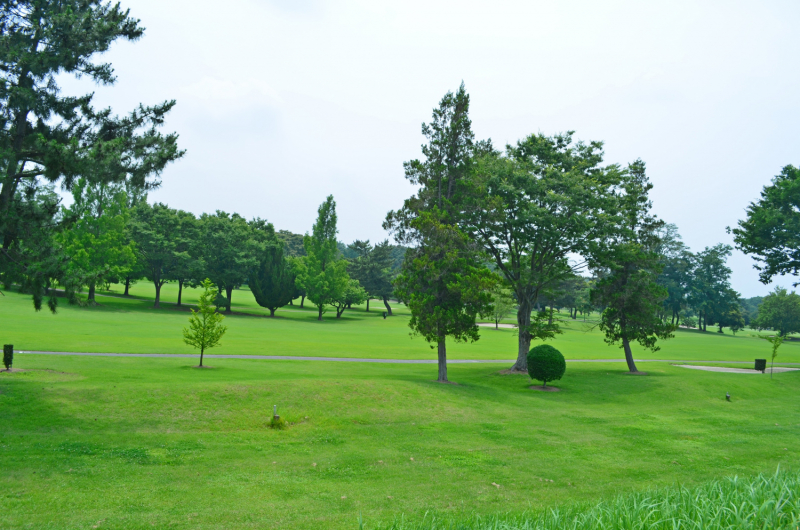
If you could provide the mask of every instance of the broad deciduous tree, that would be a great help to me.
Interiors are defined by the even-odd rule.
[[[88,302],[94,305],[96,286],[103,281],[125,275],[135,263],[135,246],[127,237],[128,224],[130,215],[127,205],[127,194],[123,186],[112,184],[91,184],[85,179],[81,178],[73,188],[73,203],[64,215],[72,220],[65,231],[60,233],[57,239],[62,245],[69,260],[67,264],[72,276],[80,279],[80,283],[88,286]]]
[[[205,350],[218,346],[222,336],[226,333],[227,327],[221,324],[225,317],[217,312],[213,306],[218,295],[218,291],[214,285],[209,279],[205,279],[201,284],[204,290],[199,299],[197,312],[192,308],[188,328],[183,329],[184,342],[188,345],[200,349],[200,361],[199,366],[203,367],[203,358]]]
[[[333,299],[332,304],[336,312],[336,318],[340,318],[346,309],[350,308],[351,306],[360,304],[367,300],[368,295],[364,289],[356,279],[350,279],[346,288],[341,292],[339,296]]]
[[[205,264],[205,275],[225,294],[219,298],[227,313],[231,313],[232,294],[234,289],[245,283],[249,272],[256,264],[257,240],[250,224],[240,215],[218,211],[214,214],[203,214],[200,219],[201,254]]]
[[[392,282],[395,275],[392,269],[392,254],[393,248],[387,239],[373,247],[368,241],[361,241],[357,240],[347,247],[357,256],[349,262],[348,270],[351,276],[359,281],[369,295],[383,300],[388,315],[392,317],[392,310],[387,299],[393,294],[394,288]],[[367,299],[367,311],[369,311],[369,299]]]
[[[785,337],[789,334],[800,332],[800,296],[794,292],[789,292],[784,288],[776,287],[774,291],[765,297],[759,307],[757,316],[752,324],[757,329],[770,329],[776,331],[781,337]]]
[[[546,290],[554,288],[559,281],[584,266],[583,262],[568,262],[569,257],[577,255],[588,257],[617,230],[615,213],[618,207],[617,193],[624,175],[616,165],[603,166],[602,142],[573,143],[572,133],[552,137],[532,135],[507,148],[505,157],[494,151],[485,152],[475,163],[462,199],[459,224],[490,256],[495,266],[515,295],[518,303],[517,320],[519,330],[518,351],[513,370],[526,371],[531,340],[538,338],[531,334],[531,313]]]
[[[732,230],[736,247],[743,252],[750,255],[760,264],[753,265],[760,273],[761,282],[767,284],[777,275],[789,274],[797,276],[800,269],[800,169],[788,164],[773,180],[771,184],[763,188],[760,199],[748,206],[746,219],[739,221],[738,226]]]
[[[174,270],[182,260],[186,259],[185,255],[180,249],[184,242],[182,241],[181,218],[176,211],[161,203],[149,204],[143,201],[133,210],[129,230],[147,279],[154,283],[155,291],[154,307],[160,307],[161,287],[171,279]]]

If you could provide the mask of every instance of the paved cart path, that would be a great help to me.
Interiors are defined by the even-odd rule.
[[[226,359],[278,360],[311,361],[352,362],[398,364],[437,364],[437,359],[380,359],[332,357],[296,356],[244,355],[233,355],[205,354],[203,358]],[[14,353],[25,354],[75,356],[112,357],[178,358],[197,358],[200,354],[169,354],[147,353],[100,353],[78,352],[58,352],[23,350],[19,350]],[[673,360],[651,359],[639,359],[634,362],[701,363],[753,364],[753,361]],[[506,364],[513,363],[515,359],[499,360],[472,360],[448,359],[448,363],[457,364],[484,363]],[[625,359],[567,359],[566,362],[615,363],[623,363]],[[800,363],[780,363],[784,365],[793,365],[800,366]]]

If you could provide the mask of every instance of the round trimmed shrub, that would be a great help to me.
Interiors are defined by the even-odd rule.
[[[558,350],[549,345],[540,345],[531,349],[527,356],[528,373],[532,379],[542,381],[544,387],[548,382],[561,379],[565,372],[566,368],[565,358]]]

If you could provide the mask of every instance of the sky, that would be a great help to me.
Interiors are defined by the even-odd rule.
[[[464,82],[472,100],[470,112],[476,137],[503,146],[531,134],[575,131],[576,139],[605,142],[606,163],[626,164],[638,158],[646,161],[655,214],[677,226],[686,244],[694,251],[732,240],[725,230],[743,217],[747,206],[786,164],[800,165],[800,1],[537,1],[407,1],[228,0],[224,3],[201,0],[128,0],[122,2],[147,30],[140,41],[117,43],[102,59],[113,63],[118,79],[113,87],[87,86],[87,80],[61,82],[65,93],[95,91],[97,104],[125,114],[137,105],[178,100],[163,130],[178,132],[186,157],[164,170],[162,187],[149,198],[198,214],[220,210],[269,219],[277,228],[302,233],[310,231],[319,205],[331,193],[336,199],[341,241],[388,238],[381,225],[387,211],[398,208],[414,190],[404,179],[402,161],[420,157],[421,127],[444,94]],[[746,297],[764,295],[777,285],[792,287],[788,276],[767,287],[759,282],[752,259],[735,250],[730,260],[733,287]]]

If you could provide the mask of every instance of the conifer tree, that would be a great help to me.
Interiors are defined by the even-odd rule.
[[[264,228],[266,242],[260,253],[257,264],[250,272],[248,278],[248,284],[258,304],[270,310],[270,317],[274,317],[276,309],[284,306],[290,303],[294,297],[296,276],[291,263],[286,259],[284,242],[277,238],[272,224],[267,224]]]
[[[310,235],[306,234],[304,238],[304,246],[307,256],[303,259],[299,277],[299,281],[306,292],[307,298],[318,307],[318,320],[321,320],[326,306],[332,304],[337,299],[343,296],[349,285],[350,278],[346,270],[347,262],[339,257],[336,235],[338,231],[337,226],[336,204],[331,194],[320,206],[318,210],[318,217]]]

